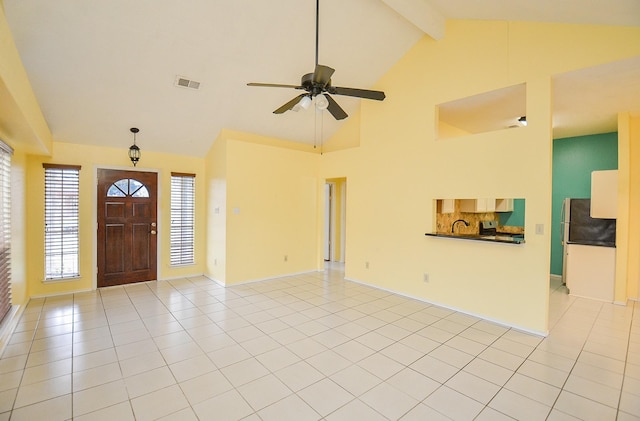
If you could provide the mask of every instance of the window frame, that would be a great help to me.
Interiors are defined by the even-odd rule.
[[[11,158],[13,154],[13,149],[0,139],[0,323],[11,313],[12,308],[11,285]]]
[[[171,178],[170,217],[170,242],[169,246],[170,258],[170,266],[173,267],[191,265],[195,264],[195,211],[196,207],[195,174],[189,173],[171,172]]]
[[[80,278],[80,217],[79,213],[80,193],[80,172],[81,166],[43,163],[43,167],[45,171],[44,184],[44,242],[44,282],[51,282],[71,280]],[[65,258],[71,259],[70,270],[66,270],[63,262]],[[57,255],[60,260],[59,270],[52,270]]]

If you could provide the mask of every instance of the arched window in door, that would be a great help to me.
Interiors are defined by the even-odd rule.
[[[107,192],[107,197],[131,197],[148,198],[149,194],[148,189],[140,181],[133,179],[128,178],[124,179],[121,179],[113,183],[109,188]]]

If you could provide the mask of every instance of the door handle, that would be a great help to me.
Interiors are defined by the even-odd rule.
[[[157,234],[156,230],[151,230],[150,233],[152,235],[156,235]]]

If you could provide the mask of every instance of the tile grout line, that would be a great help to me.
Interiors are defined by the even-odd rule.
[[[553,409],[556,405],[563,391],[579,396],[590,401],[600,403],[601,405],[605,405],[586,397],[578,394],[565,389],[565,387],[583,352],[584,352],[584,348],[587,343],[593,329],[597,322],[598,318],[602,312],[604,306],[601,304],[598,310],[597,315],[594,317],[588,332],[585,336],[585,338],[581,346],[580,351],[575,358],[570,370],[569,371],[567,376],[560,389],[560,392],[554,401],[552,408]],[[570,416],[574,416],[572,414],[568,414],[558,409],[555,410]],[[571,307],[576,303],[574,302],[568,307]],[[616,419],[617,417],[617,408],[616,410]],[[567,307],[567,312],[569,309]]]
[[[629,357],[631,337],[631,333],[633,329],[634,325],[635,305],[631,306],[631,313],[630,320],[628,328],[627,343],[625,355],[625,360],[623,370],[622,381],[620,387],[620,391],[616,411],[616,421],[619,417],[621,412],[620,407],[622,400],[622,395],[624,391],[624,387],[626,378],[626,374]]]
[[[15,409],[16,411],[15,405],[17,401],[18,394],[22,385],[27,367],[26,367],[29,360],[29,356],[31,355],[31,348],[32,350],[36,334],[40,325],[42,318],[42,308],[47,299],[45,299],[42,304],[39,313],[36,325],[34,328],[33,333],[30,340],[29,350],[23,366],[21,370],[22,372],[20,377],[20,381],[16,390],[16,395],[14,396],[11,408],[8,412],[10,413],[10,419]],[[7,343],[9,344],[13,335],[13,332]],[[21,318],[23,318],[25,313],[22,314]]]

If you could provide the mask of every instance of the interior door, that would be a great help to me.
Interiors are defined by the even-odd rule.
[[[102,287],[153,280],[156,280],[157,264],[157,174],[150,172],[127,171],[98,169],[97,206],[97,253],[98,261],[97,286]]]

